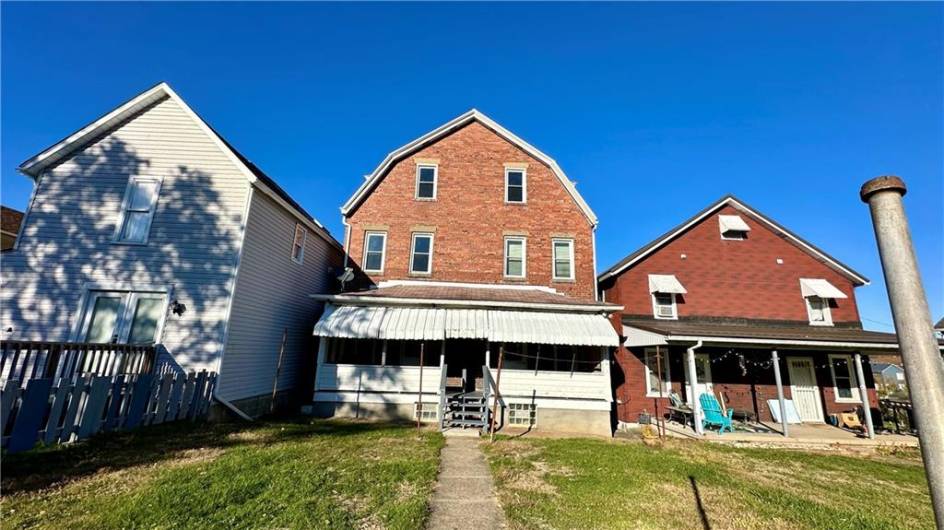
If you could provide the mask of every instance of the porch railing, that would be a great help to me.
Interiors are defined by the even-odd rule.
[[[13,341],[5,340],[0,342],[0,381],[19,380],[24,386],[28,380],[43,378],[57,379],[65,377],[93,375],[104,376],[150,373],[154,368],[156,357],[156,345],[143,345],[100,343],[86,343],[31,341]]]

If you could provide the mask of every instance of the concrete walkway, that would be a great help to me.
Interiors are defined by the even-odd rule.
[[[479,438],[446,436],[446,445],[442,450],[440,471],[431,502],[431,513],[427,529],[434,530],[496,529],[505,527],[504,515],[496,500],[491,474],[483,453],[479,447]]]

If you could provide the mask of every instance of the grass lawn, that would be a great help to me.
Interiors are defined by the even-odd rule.
[[[436,477],[443,439],[439,433],[404,426],[304,419],[295,421],[274,421],[251,424],[176,424],[146,428],[134,432],[97,437],[88,443],[42,449],[4,457],[2,465],[2,528],[378,528],[421,528],[426,518],[427,505]]]
[[[501,504],[513,528],[806,528],[855,529],[882,528],[934,528],[934,522],[926,480],[918,452],[870,457],[757,448],[746,449],[688,441],[669,441],[661,445],[638,442],[583,439],[503,439],[485,448],[496,480]]]

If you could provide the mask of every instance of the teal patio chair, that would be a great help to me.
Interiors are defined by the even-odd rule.
[[[722,434],[726,428],[729,432],[733,432],[732,419],[734,409],[728,408],[726,416],[722,411],[721,407],[714,395],[707,393],[702,393],[699,399],[702,411],[702,425],[704,429],[710,426],[716,426],[719,428],[718,435]]]

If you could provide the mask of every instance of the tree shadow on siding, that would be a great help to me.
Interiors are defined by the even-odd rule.
[[[3,339],[64,341],[71,339],[76,330],[83,292],[90,286],[120,288],[169,288],[169,301],[177,300],[187,308],[179,317],[167,309],[163,331],[156,341],[166,344],[174,366],[214,368],[223,332],[244,202],[235,194],[225,200],[218,189],[237,185],[236,177],[229,180],[185,165],[176,165],[144,156],[121,138],[120,129],[69,157],[48,170],[39,183],[18,250],[4,254]],[[113,242],[125,191],[130,176],[151,176],[163,179],[147,245],[122,245]],[[154,140],[174,143],[165,147],[168,152],[188,152],[187,140]]]

